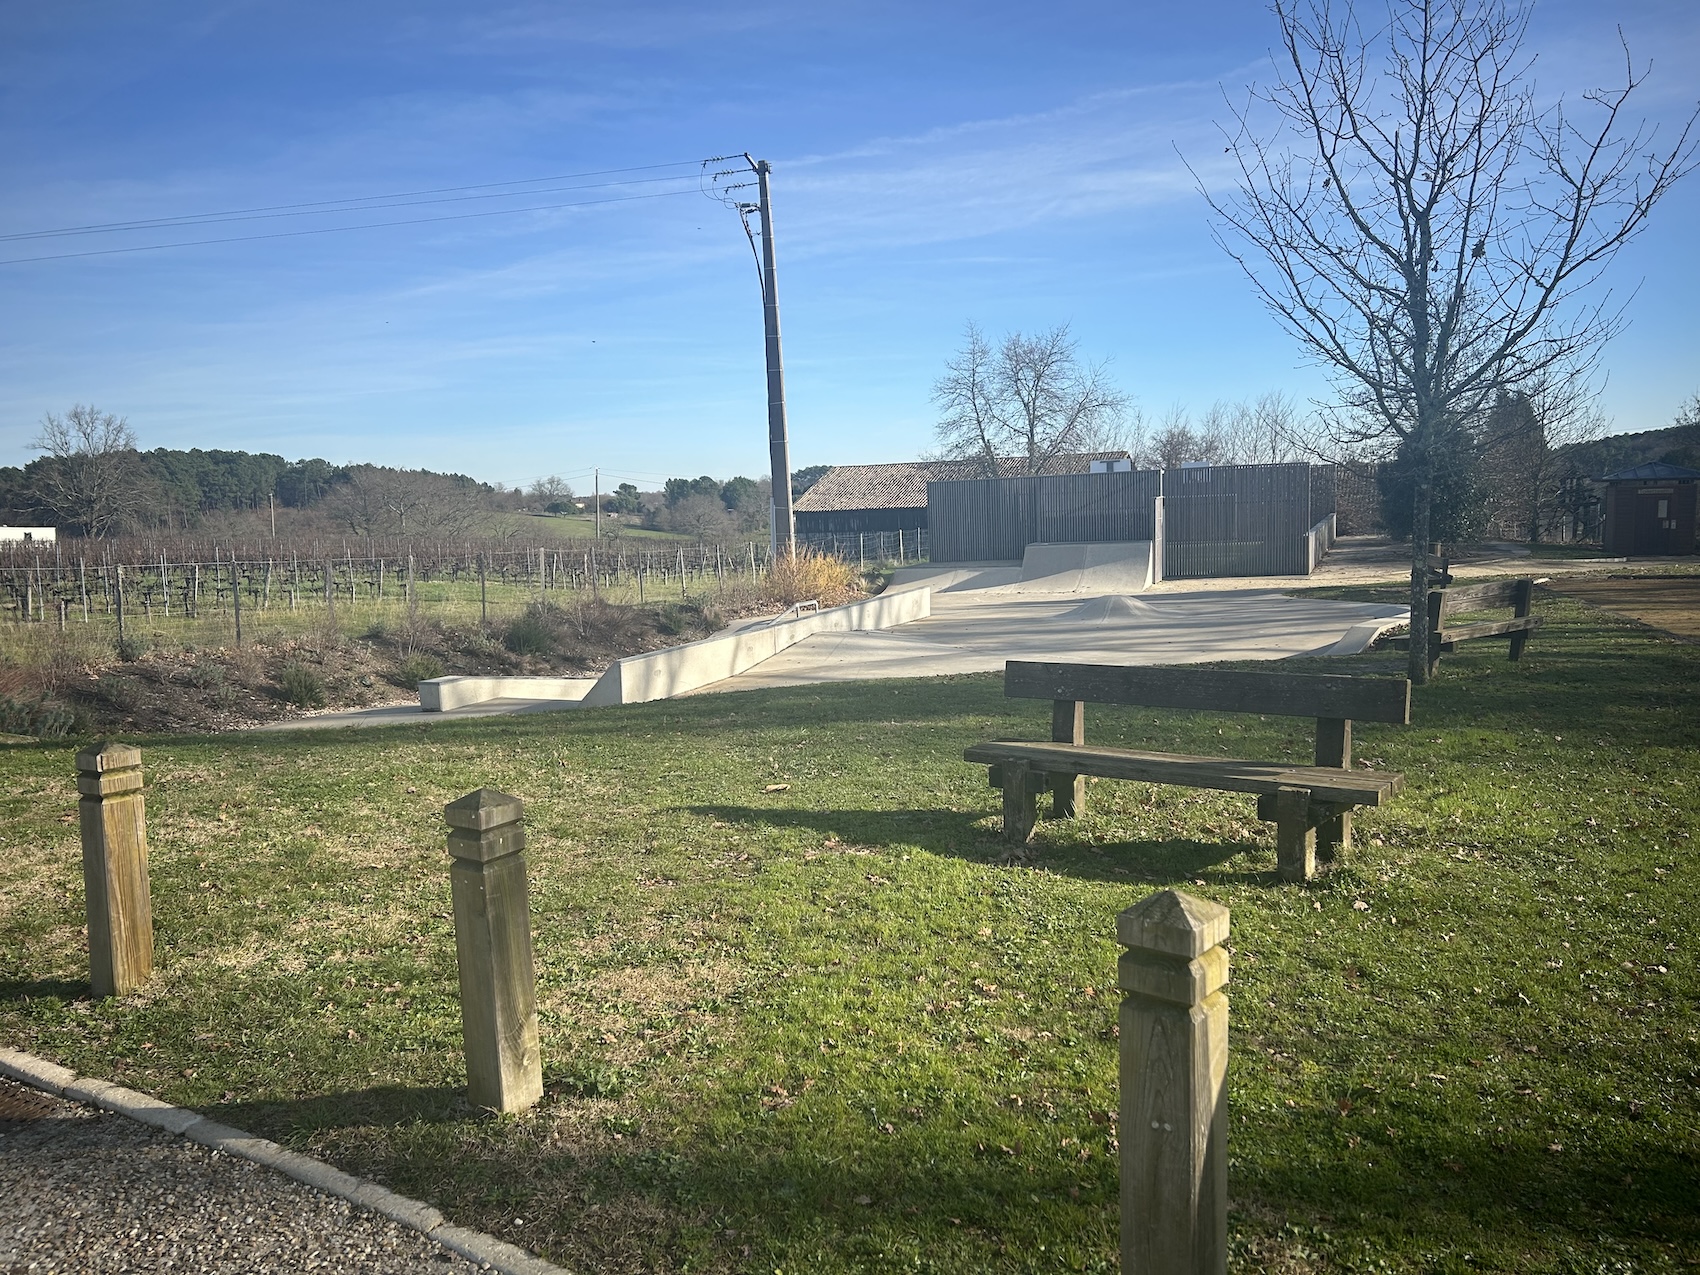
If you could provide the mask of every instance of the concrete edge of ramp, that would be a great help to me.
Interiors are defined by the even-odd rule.
[[[779,622],[718,634],[697,642],[623,658],[610,667],[580,702],[586,706],[638,703],[668,698],[739,674],[814,634],[881,629],[927,618],[931,613],[931,589],[921,587],[880,594],[876,597]]]
[[[1379,637],[1392,630],[1408,625],[1408,615],[1398,618],[1379,618],[1363,621],[1352,626],[1341,638],[1331,645],[1310,654],[1322,656],[1343,656],[1360,654],[1367,650]]]
[[[420,710],[424,712],[447,712],[491,699],[511,699],[580,701],[597,682],[596,678],[489,677],[473,675],[450,675],[417,683]]]

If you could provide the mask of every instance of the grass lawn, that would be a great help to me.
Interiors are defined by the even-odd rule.
[[[992,791],[959,752],[986,737],[1044,732],[1045,706],[1003,699],[995,675],[765,691],[622,708],[353,733],[145,739],[159,975],[147,991],[110,1003],[87,998],[71,747],[30,744],[1,748],[0,1041],[192,1106],[432,1201],[450,1215],[585,1271],[1111,1271],[1117,1266],[1114,914],[1159,887],[1181,886],[1232,908],[1230,1193],[1236,1271],[1664,1272],[1700,1266],[1700,867],[1700,650],[1561,598],[1519,665],[1485,642],[1452,657],[1416,697],[1412,727],[1362,727],[1358,757],[1408,775],[1403,797],[1358,819],[1360,847],[1349,867],[1306,888],[1275,883],[1272,829],[1254,821],[1249,797],[1107,782],[1091,786],[1087,818],[1041,825],[1031,865],[1001,863]],[[464,1105],[442,804],[486,783],[526,798],[547,1096],[533,1113],[497,1120]],[[1089,739],[1308,761],[1310,722],[1098,709]],[[1330,667],[1390,670],[1376,655]]]

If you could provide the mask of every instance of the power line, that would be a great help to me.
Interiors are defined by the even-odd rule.
[[[433,217],[415,218],[249,235],[103,249],[0,260],[0,265],[5,265],[142,252],[184,247],[246,242],[391,227],[475,219],[532,212],[596,206],[618,203],[658,199],[699,192],[688,189],[518,208],[498,209]]]
[[[43,230],[0,234],[0,242],[76,234],[112,232],[193,224],[215,224],[222,219],[242,219],[264,215],[314,215],[316,210],[324,212],[352,212],[368,210],[350,205],[367,205],[373,208],[398,205],[386,202],[438,195],[458,196],[467,191],[494,191],[501,187],[524,186],[670,168],[687,167],[700,170],[701,161],[692,160],[489,183],[277,205],[109,223],[99,223]],[[685,173],[670,177],[593,184],[583,189],[685,179],[693,174]],[[553,192],[548,190],[518,190],[463,198],[501,198]],[[456,200],[420,199],[421,203],[452,202]]]

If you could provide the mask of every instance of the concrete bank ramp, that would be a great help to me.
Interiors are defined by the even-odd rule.
[[[1024,594],[1052,593],[1133,594],[1149,588],[1153,582],[1152,541],[1035,543],[1026,547],[1019,582],[1004,587],[1004,592]]]

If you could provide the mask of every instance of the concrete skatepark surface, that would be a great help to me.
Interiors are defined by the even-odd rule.
[[[1163,581],[1132,588],[1149,563],[1149,542],[1096,547],[1102,555],[1030,555],[1025,563],[973,563],[901,568],[886,592],[929,588],[932,615],[884,630],[818,633],[739,674],[687,693],[700,694],[774,686],[999,670],[1008,658],[1144,664],[1355,653],[1405,617],[1403,607],[1288,597],[1283,590],[1396,581],[1408,570],[1408,548],[1377,537],[1342,538],[1312,576]],[[259,727],[268,730],[390,725],[577,708],[575,699],[506,697],[426,715],[413,703],[325,713]],[[1530,573],[1532,564],[1525,550],[1502,545],[1452,565],[1459,579]],[[1601,560],[1541,561],[1538,574],[1600,570]],[[1082,546],[1033,547],[1072,550]]]
[[[810,638],[749,671],[696,692],[704,693],[784,685],[996,671],[1010,658],[1121,664],[1183,663],[1233,659],[1274,659],[1297,655],[1344,654],[1365,648],[1377,632],[1405,618],[1403,609],[1393,606],[1290,598],[1271,588],[1147,596],[1027,596],[990,589],[935,592],[931,617],[880,632],[825,634]]]

